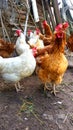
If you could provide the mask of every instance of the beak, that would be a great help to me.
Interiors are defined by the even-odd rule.
[[[14,50],[16,47],[16,45],[14,45]]]

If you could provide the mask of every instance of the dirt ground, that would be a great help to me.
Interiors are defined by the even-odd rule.
[[[73,130],[73,67],[69,67],[71,68],[68,68],[64,76],[62,84],[58,87],[59,93],[57,93],[56,97],[48,91],[47,96],[45,92],[44,94],[43,88],[40,81],[36,75],[35,74],[28,78],[26,78],[20,82],[23,87],[23,91],[18,93],[16,91],[14,87],[14,85],[5,83],[4,84],[1,78],[0,81],[0,90],[1,88],[0,95],[0,130]]]

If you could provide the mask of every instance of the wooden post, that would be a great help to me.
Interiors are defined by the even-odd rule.
[[[53,31],[55,28],[55,23],[53,14],[49,5],[48,0],[43,0],[45,1],[45,5],[48,11],[51,23],[52,23]]]
[[[52,4],[54,9],[55,18],[56,20],[56,24],[62,23],[62,21],[59,9],[58,5],[58,1],[56,0],[52,0]]]
[[[39,20],[38,10],[37,7],[36,0],[31,0],[32,4],[33,12],[35,22],[38,22]]]
[[[42,28],[40,20],[39,21],[39,16],[37,6],[36,0],[31,0],[32,4],[33,13],[35,22],[36,22],[36,25],[38,25],[40,30],[41,30],[42,33]]]

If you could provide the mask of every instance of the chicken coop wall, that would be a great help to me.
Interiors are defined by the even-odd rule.
[[[0,9],[4,9],[8,7],[8,0],[0,0]]]

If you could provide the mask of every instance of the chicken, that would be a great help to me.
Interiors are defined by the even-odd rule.
[[[19,81],[23,78],[30,76],[31,76],[35,69],[36,65],[36,61],[32,53],[31,48],[30,50],[27,44],[25,44],[24,45],[25,47],[25,51],[23,53],[16,57],[6,58],[2,58],[0,55],[0,74],[4,80],[5,80],[11,83],[11,82],[14,83],[15,83],[16,90],[19,91],[21,88]],[[26,46],[27,45],[27,48]]]
[[[39,36],[36,30],[33,32],[30,30],[28,30],[29,38],[28,42],[30,46],[31,44],[31,47],[33,43],[34,45],[39,38]]]
[[[39,35],[41,40],[42,39],[44,43],[44,45],[49,45],[51,43],[52,37],[52,32],[49,25],[45,19],[43,22],[43,25],[45,33],[44,35],[40,33]]]
[[[27,49],[31,47],[26,43],[25,37],[21,30],[17,29],[19,30],[16,30],[16,34],[15,32],[16,36],[18,36],[16,43],[16,51],[18,55],[22,54],[25,50],[27,47]]]
[[[28,44],[29,44],[31,48],[36,47],[38,49],[39,47],[39,49],[44,47],[44,45],[43,40],[39,39],[39,35],[40,31],[37,27],[36,29],[33,34],[32,31],[28,30],[29,37]]]
[[[25,49],[31,48],[30,49],[34,57],[36,56],[37,52],[37,48],[35,47],[30,48],[30,47],[26,42],[25,37],[21,30],[18,29],[18,31],[17,29],[15,35],[18,36],[16,43],[16,46],[15,46],[17,54],[19,55],[25,52]]]
[[[51,83],[54,95],[56,95],[56,86],[62,82],[62,79],[65,72],[68,66],[68,62],[64,54],[64,49],[66,42],[66,35],[65,30],[68,26],[68,24],[67,23],[63,23],[63,25],[62,23],[60,28],[60,25],[57,26],[54,33],[54,42],[52,46],[50,47],[50,51],[47,51],[49,52],[44,55],[45,56],[38,57],[37,62],[38,65],[37,70],[37,74],[38,76],[44,84],[45,84],[44,89],[49,89],[47,85],[47,83]],[[49,50],[49,47],[48,48]]]
[[[67,42],[67,47],[72,53],[73,51],[73,33],[68,37]]]
[[[12,43],[8,43],[10,42],[5,41],[2,39],[0,39],[0,56],[4,57],[2,58],[7,58],[11,56],[15,49],[15,45]]]
[[[32,30],[28,30],[27,35],[28,39],[31,39],[33,37],[34,33],[33,34]]]

